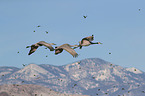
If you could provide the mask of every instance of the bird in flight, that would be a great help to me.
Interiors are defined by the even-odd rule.
[[[81,50],[82,46],[87,46],[95,44],[103,44],[100,42],[94,42],[96,43],[92,42],[90,42],[94,40],[94,35],[90,36],[84,38],[80,41],[79,42],[78,48],[79,46]],[[78,47],[74,47],[74,49],[76,48]]]
[[[46,32],[47,35],[48,33],[48,31],[44,31]]]
[[[37,27],[41,27],[39,24]]]
[[[85,18],[87,18],[87,16],[82,16]]]
[[[59,54],[60,53],[64,50],[70,53],[73,57],[77,57],[78,55],[74,49],[70,47],[77,47],[79,45],[75,45],[63,44],[63,45],[56,47],[55,48],[55,55]]]
[[[23,64],[21,65],[25,66],[27,65]]]
[[[31,49],[28,54],[29,55],[30,55],[36,51],[39,46],[44,46],[50,49],[50,51],[54,51],[54,47],[53,49],[52,45],[57,45],[53,43],[46,43],[45,41],[41,41],[39,42],[38,42],[30,46],[25,47],[27,48],[31,47]]]

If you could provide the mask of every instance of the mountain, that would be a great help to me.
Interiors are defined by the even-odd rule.
[[[50,88],[57,92],[71,94],[78,94],[94,96],[144,96],[145,94],[145,72],[143,72],[135,68],[124,68],[120,66],[116,65],[98,58],[90,58],[75,62],[74,63],[61,66],[56,66],[45,64],[38,65],[34,64],[27,65],[27,66],[21,69],[15,70],[14,71],[9,73],[4,70],[2,70],[0,74],[4,74],[0,76],[0,85],[5,84],[17,84],[21,85],[26,84],[33,84],[40,85],[45,87]],[[2,66],[0,69],[3,69]]]

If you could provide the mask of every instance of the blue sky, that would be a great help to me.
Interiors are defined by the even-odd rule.
[[[43,64],[62,65],[71,63],[80,60],[87,58],[100,58],[113,63],[124,67],[135,67],[145,72],[145,42],[144,44],[145,38],[145,0],[20,0],[0,0],[0,41],[1,45],[0,50],[0,66],[13,66],[21,68],[23,64],[28,64],[32,63],[39,64]],[[54,52],[44,49],[46,47],[41,47],[32,55],[28,56],[29,49],[26,49],[26,46],[33,44],[39,41],[43,40],[49,43],[56,43],[58,46],[65,43],[73,44],[77,44],[84,37],[90,36],[93,34],[94,36],[94,42],[99,41],[103,43],[102,45],[95,45],[87,47],[83,47],[82,49],[75,49],[79,56],[78,58],[73,58],[70,54],[65,51],[58,55],[54,55]],[[87,15],[86,19],[83,18],[83,15]],[[50,32],[47,34],[44,32],[46,31]],[[41,27],[37,27],[39,24]],[[109,54],[110,51],[113,54]],[[45,56],[48,55],[48,57]]]

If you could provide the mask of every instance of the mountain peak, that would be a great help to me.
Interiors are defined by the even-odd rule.
[[[106,63],[110,63],[100,58],[87,58],[80,61],[82,61],[86,62],[84,61],[88,62],[93,61],[91,62],[95,62]]]
[[[12,79],[17,78],[28,80],[39,78],[41,77],[42,78],[44,77],[41,75],[50,75],[47,77],[51,77],[52,76],[53,78],[54,75],[48,71],[41,67],[35,64],[30,64],[28,65],[22,69],[14,73],[11,77],[11,79],[14,78]]]
[[[116,96],[116,94],[120,95],[120,96],[124,95],[125,96],[144,96],[142,95],[132,95],[132,93],[140,87],[145,86],[145,73],[135,68],[124,68],[120,66],[112,64],[99,58],[90,58],[82,60],[78,61],[71,64],[60,66],[47,65],[41,64],[43,65],[30,64],[22,69],[16,71],[11,73],[11,75],[3,76],[0,82],[2,84],[9,83],[13,82],[11,83],[23,84],[20,82],[25,81],[24,84],[36,84],[41,85],[62,93],[79,94],[83,94],[95,96],[98,94],[101,96],[107,96],[105,95],[112,96]],[[140,92],[145,93],[145,89]],[[12,79],[15,78],[16,76],[16,79]],[[126,95],[123,94],[128,94]]]
[[[48,71],[35,64],[30,64],[28,65],[19,71],[21,73],[25,72],[26,73],[29,71],[31,71],[31,73],[38,72],[39,73],[43,73],[43,74],[48,72]]]

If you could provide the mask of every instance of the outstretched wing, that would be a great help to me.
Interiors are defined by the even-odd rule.
[[[54,49],[51,45],[51,44],[45,42],[45,41],[41,41],[37,43],[42,46],[42,45],[50,49],[50,51],[54,51]]]
[[[28,54],[29,55],[30,55],[36,51],[39,46],[40,45],[34,44],[32,46],[31,44],[31,49]]]
[[[93,36],[89,36],[82,39],[82,40],[85,39],[90,40],[88,41],[93,41],[94,40],[94,36],[92,35]]]
[[[78,55],[75,50],[71,48],[69,44],[64,44],[59,47],[65,50],[70,53],[73,57],[77,57]]]

